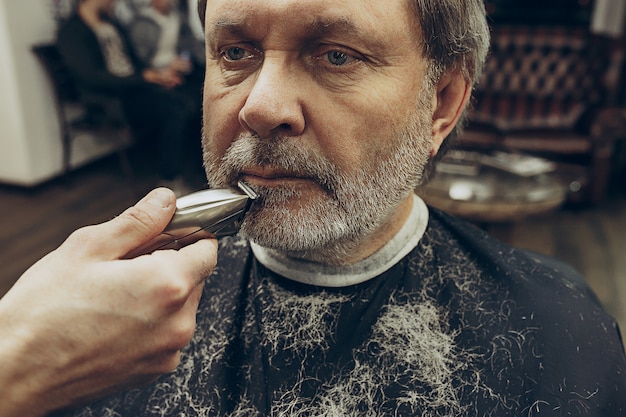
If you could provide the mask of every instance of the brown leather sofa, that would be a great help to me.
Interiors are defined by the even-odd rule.
[[[557,173],[570,188],[568,201],[578,203],[597,203],[604,197],[611,172],[611,161],[615,139],[624,136],[624,123],[614,121],[617,115],[624,115],[623,111],[617,110],[624,53],[623,46],[612,40],[591,35],[585,28],[555,27],[500,26],[492,28],[492,46],[481,81],[474,94],[474,101],[468,115],[468,124],[464,132],[456,141],[460,149],[517,151],[543,156],[558,163]]]

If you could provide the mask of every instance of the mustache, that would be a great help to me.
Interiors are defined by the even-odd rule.
[[[261,139],[257,136],[252,134],[245,134],[238,137],[229,147],[220,161],[217,174],[220,178],[224,179],[230,184],[236,184],[243,172],[257,168],[261,168],[287,175],[308,178],[316,182],[324,189],[332,191],[342,176],[340,170],[321,153],[304,146],[295,139],[279,136],[268,139]]]

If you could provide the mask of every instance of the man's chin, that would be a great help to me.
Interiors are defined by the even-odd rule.
[[[281,200],[260,201],[258,207],[255,203],[247,214],[241,230],[243,236],[264,247],[287,252],[293,252],[317,250],[344,238],[347,229],[346,224],[349,220],[339,211],[336,203],[327,198],[315,197],[304,192],[304,195],[294,195],[288,199],[284,193]]]

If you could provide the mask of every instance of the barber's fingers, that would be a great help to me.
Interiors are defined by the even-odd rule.
[[[154,344],[160,347],[159,351],[174,351],[182,349],[191,341],[195,332],[197,311],[203,291],[203,285],[202,283],[193,288],[186,301],[177,311],[171,311],[170,314],[159,320],[160,325],[163,326],[163,331],[158,334],[158,340],[154,340]]]
[[[215,267],[217,262],[218,243],[216,239],[203,239],[178,250],[178,255],[182,258],[181,265],[182,268],[186,268],[190,275],[200,278],[196,282],[196,284],[200,283],[203,277],[206,277],[210,275]]]
[[[107,222],[97,225],[85,227],[77,230],[69,237],[62,247],[78,255],[96,258],[100,260],[110,260],[119,258],[138,246],[161,233],[171,219],[176,209],[175,203],[176,199],[174,193],[166,188],[159,188],[152,191],[136,204],[126,210],[117,217]]]
[[[217,252],[218,244],[216,239],[210,238],[200,240],[178,250],[166,249],[168,250],[157,250],[150,254],[131,259],[132,263],[121,261],[125,266],[120,266],[126,268],[134,268],[137,274],[146,275],[141,271],[152,270],[156,270],[166,281],[171,282],[172,277],[176,277],[181,282],[185,289],[183,293],[189,293],[191,289],[199,284],[212,273],[217,261]]]
[[[118,260],[111,262],[100,262],[95,265],[107,264],[109,268],[108,275],[113,277],[107,280],[107,285],[117,288],[124,288],[124,294],[131,294],[134,300],[150,300],[141,303],[146,309],[146,315],[155,319],[160,319],[164,316],[168,316],[180,310],[191,300],[192,309],[196,309],[200,294],[195,292],[197,287],[212,273],[217,261],[217,241],[213,239],[203,239],[178,250],[158,250],[152,253],[131,259]]]
[[[120,268],[125,268],[125,271],[139,277],[147,277],[153,287],[160,286],[166,290],[158,297],[165,302],[173,302],[173,308],[177,309],[187,300],[193,289],[204,281],[213,271],[217,262],[217,239],[203,239],[177,250],[170,249],[158,250],[147,255],[125,261],[123,260],[115,265]]]

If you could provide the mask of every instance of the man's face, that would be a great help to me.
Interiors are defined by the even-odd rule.
[[[409,201],[431,150],[432,88],[425,88],[426,62],[420,52],[420,36],[406,1],[354,0],[208,0],[206,13],[207,63],[204,96],[204,159],[211,186],[233,185],[241,178],[262,195],[247,217],[243,230],[251,239],[264,246],[292,252],[314,259],[324,252],[323,259],[340,249],[350,252],[365,238],[397,221],[399,207]]]

